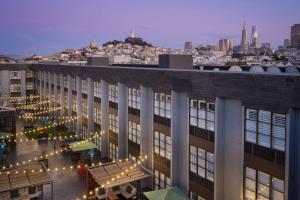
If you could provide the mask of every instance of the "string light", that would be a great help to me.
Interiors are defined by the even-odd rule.
[[[22,99],[20,100],[27,99],[31,99],[40,98],[40,95],[30,96],[20,96],[16,97],[6,96],[7,95],[0,97],[0,99],[8,99],[17,100]]]
[[[27,106],[34,105],[38,105],[46,103],[49,103],[50,101],[51,100],[46,100],[42,101],[38,100],[36,101],[30,101],[30,104],[29,104],[26,102],[15,102],[14,105],[17,105],[22,106],[22,105],[26,106],[27,104]]]
[[[16,109],[29,109],[33,106],[44,105],[42,104],[47,104],[51,101],[47,100],[45,101],[40,101],[34,102],[30,104],[22,103],[18,103],[20,104],[16,105]]]
[[[27,139],[29,138],[24,139],[20,138],[22,139],[14,139],[14,142],[31,142],[37,140],[35,141],[51,140],[57,140],[61,141],[67,139],[74,139],[79,137],[80,136],[84,136],[84,134],[81,134],[77,135],[64,136],[52,137],[47,137],[35,139]],[[95,132],[94,134],[92,133],[90,133],[91,137],[85,139],[88,140],[92,140],[96,138],[97,137],[102,136],[102,133]],[[7,138],[3,138],[2,136],[2,139],[6,139],[10,137],[8,136],[5,137]],[[9,141],[10,143],[10,140]]]
[[[60,110],[61,110],[61,107],[57,107],[59,108],[55,108],[49,109],[51,108],[45,109],[43,110],[45,111],[41,111],[33,113],[27,113],[19,116],[19,119],[32,119],[30,118],[34,119],[38,119],[40,118],[36,117],[38,115],[45,114],[53,112]]]
[[[65,124],[73,121],[76,120],[76,117],[72,117],[72,118],[65,120],[61,122],[56,123],[47,125],[41,127],[35,128],[31,130],[26,131],[18,133],[15,134],[17,135],[22,135],[30,133],[34,133],[34,132],[46,130],[54,127],[58,125],[63,125]]]
[[[141,161],[140,160],[136,160],[135,157],[130,158],[133,162],[134,163],[130,166],[129,166],[117,174],[116,177],[114,177],[109,181],[101,185],[102,188],[106,186],[104,185],[109,185],[111,181],[114,181],[120,178],[121,178],[128,172],[132,170],[138,166],[141,165]],[[79,169],[83,167],[91,167],[86,164],[84,166],[78,165],[76,166],[72,165],[59,167],[49,168],[48,167],[47,172],[58,172],[62,171],[69,170]],[[33,170],[29,171],[21,170],[12,170],[6,172],[0,171],[0,175],[8,175],[11,173],[16,173],[14,174],[23,173],[32,173],[36,172]],[[21,163],[16,163],[15,166],[17,167],[21,165],[29,164],[29,163],[33,162],[33,160],[29,160],[27,161],[28,162],[24,161],[20,164]],[[108,164],[110,163],[103,163],[99,162],[98,164],[93,163],[91,166],[100,167]],[[2,170],[8,170],[13,167],[12,163],[9,167],[10,168],[3,167]],[[120,160],[118,162],[130,161],[129,160],[127,157],[126,159]],[[46,154],[45,158],[46,157],[47,158],[52,155]],[[143,159],[146,160],[148,156],[144,156]],[[38,158],[36,157],[35,156],[34,161],[37,161]],[[118,163],[116,162],[118,161],[114,161],[111,163]],[[57,154],[57,151],[55,151],[55,154]],[[52,154],[54,152],[53,150]]]

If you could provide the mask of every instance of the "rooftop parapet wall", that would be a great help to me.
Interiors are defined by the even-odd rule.
[[[33,64],[31,69],[42,70],[65,74],[69,74],[73,76],[79,76],[83,79],[91,78],[95,81],[105,80],[110,83],[115,83],[120,82],[124,83],[129,87],[140,87],[141,85],[153,88],[154,91],[163,92],[169,92],[173,90],[180,92],[186,92],[190,97],[209,100],[215,100],[216,97],[222,97],[242,100],[243,104],[248,107],[270,110],[278,112],[286,113],[290,107],[300,108],[300,75],[282,74],[254,73],[236,72],[212,71],[186,70],[160,69],[138,68],[112,66],[87,67],[73,66],[67,65]]]

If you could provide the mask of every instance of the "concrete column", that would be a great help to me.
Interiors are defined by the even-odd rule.
[[[142,157],[147,156],[147,160],[144,162],[144,166],[151,171],[153,171],[153,118],[153,92],[151,88],[146,88],[148,87],[141,86],[141,100],[140,115],[141,133],[140,154]],[[145,186],[149,186],[147,187],[152,188],[152,179],[148,179],[147,185],[143,185]]]
[[[286,141],[286,159],[285,176],[286,174],[285,181],[285,199],[289,200],[300,199],[300,170],[299,172],[300,166],[300,112],[300,108],[296,109],[292,108],[294,109],[290,109],[288,116],[287,128]]]
[[[241,101],[237,100],[227,99],[217,97],[216,101],[215,118],[215,167],[214,190],[214,200],[239,200],[243,199],[243,186],[244,152],[244,136],[243,132],[244,122],[244,110]]]
[[[58,85],[57,80],[57,74],[55,73],[53,73],[53,81],[54,85],[53,96],[53,104],[54,110],[57,106],[57,83]]]
[[[77,99],[76,105],[77,107],[77,117],[76,132],[78,136],[81,136],[82,132],[82,85],[81,78],[78,76],[76,76],[76,83]]]
[[[68,93],[67,100],[68,102],[67,101],[68,109],[68,117],[72,117],[72,77],[69,75],[67,75],[67,83]],[[72,126],[73,122],[69,122],[68,125],[68,132],[72,132],[73,128]]]
[[[128,88],[125,84],[121,83],[118,83],[118,107],[119,127],[118,143],[119,153],[119,159],[124,159],[128,157],[128,110]]]
[[[101,130],[102,134],[101,139],[101,158],[104,159],[109,157],[109,151],[108,153],[109,147],[109,86],[107,82],[103,80],[101,82]]]
[[[1,76],[0,81],[1,85],[0,83],[1,89],[1,96],[10,96],[10,75],[8,70],[1,70],[0,73]]]
[[[20,72],[21,76],[21,96],[26,96],[26,71],[25,70],[21,70]]]
[[[64,114],[64,79],[63,74],[60,74],[60,113],[62,117]]]
[[[52,87],[51,74],[52,73],[48,72],[48,95],[47,93],[49,100],[49,106],[51,109],[53,101],[52,91]]]
[[[189,176],[189,100],[187,94],[178,92],[172,90],[171,95],[171,144],[171,152],[172,150],[171,157],[171,184],[174,186],[178,186],[184,193],[188,194],[189,188],[188,190]]]
[[[43,72],[39,71],[39,79],[40,77],[39,82],[39,90],[40,100],[42,100],[43,91],[42,88],[42,73]]]
[[[91,137],[94,131],[94,83],[92,79],[90,78],[88,78],[87,81],[87,99],[87,103],[88,125],[88,135],[89,133]]]
[[[43,85],[43,100],[46,100],[47,99],[46,96],[47,98],[46,93],[46,73],[47,72],[43,71],[43,82],[44,80]]]

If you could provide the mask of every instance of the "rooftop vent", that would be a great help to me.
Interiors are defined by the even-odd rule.
[[[159,68],[163,68],[178,69],[193,69],[193,60],[192,55],[188,55],[172,54],[163,54],[159,55]]]
[[[271,66],[267,67],[267,70],[265,70],[269,73],[281,73],[281,70],[276,66]]]
[[[108,57],[92,56],[91,57],[87,57],[87,63],[88,67],[89,65],[100,66],[108,66],[109,64],[109,57]]]
[[[286,73],[295,74],[299,74],[299,72],[295,66],[289,66],[287,67],[286,68]]]
[[[265,72],[263,68],[260,66],[253,66],[250,68],[250,72],[260,73],[264,73]]]
[[[241,67],[237,66],[231,66],[229,69],[229,71],[233,71],[240,72],[242,71]]]

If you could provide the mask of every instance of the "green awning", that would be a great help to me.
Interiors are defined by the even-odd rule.
[[[176,187],[171,187],[169,188],[164,189],[148,192],[144,192],[144,194],[147,198],[149,200],[189,200],[189,199],[181,190]]]
[[[81,141],[70,143],[70,147],[73,152],[77,152],[86,150],[95,149],[96,147],[96,145],[90,141],[86,140],[82,141]]]
[[[12,133],[10,132],[0,132],[0,139],[10,139],[12,135]]]

